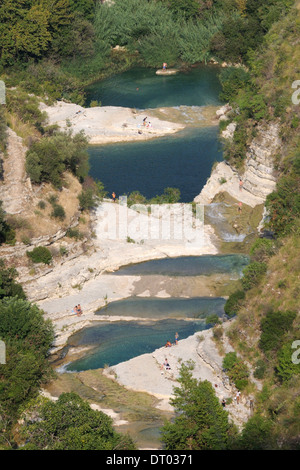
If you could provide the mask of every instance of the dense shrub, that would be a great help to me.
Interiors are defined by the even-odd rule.
[[[256,286],[260,282],[267,270],[267,266],[266,263],[263,263],[255,261],[251,263],[243,270],[243,276],[241,280],[242,285],[244,289],[244,290],[248,290]]]
[[[83,235],[78,229],[74,228],[69,228],[66,233],[66,236],[70,238],[75,238],[77,240],[81,240],[83,237]]]
[[[52,255],[51,252],[45,247],[41,246],[39,247],[35,247],[31,252],[27,251],[26,253],[29,258],[35,263],[39,263],[50,264],[50,263],[52,259]]]
[[[39,101],[37,97],[30,94],[18,88],[15,90],[9,90],[7,94],[7,109],[9,113],[16,115],[21,122],[30,124],[40,131],[42,131],[44,123],[45,125],[47,118],[46,113],[41,111],[39,105]]]
[[[66,215],[65,211],[62,205],[58,204],[54,204],[53,206],[53,210],[51,214],[51,217],[57,218],[62,221],[63,220],[65,219]]]
[[[83,211],[92,209],[96,204],[96,196],[94,190],[91,188],[87,188],[80,193],[78,197],[80,208]]]
[[[256,366],[256,367],[253,374],[255,378],[259,379],[263,379],[264,375],[265,375],[266,367],[267,367],[265,362],[261,359],[257,361]]]
[[[274,311],[270,311],[261,321],[261,335],[259,345],[262,350],[266,353],[274,350],[278,350],[282,343],[284,337],[287,332],[292,328],[293,322],[296,316],[295,312],[288,311],[284,312]]]
[[[26,155],[26,170],[33,183],[39,184],[43,182],[48,182],[53,184],[55,188],[60,188],[63,183],[63,173],[68,170],[70,171],[82,181],[87,176],[89,167],[88,160],[87,147],[88,143],[86,138],[82,132],[73,136],[69,133],[63,133],[59,132],[49,137],[43,137],[40,141],[33,143]]]
[[[2,207],[3,202],[1,200],[0,203],[0,244],[5,243],[10,243],[14,241],[15,239],[15,232],[14,230],[7,221],[5,212]]]
[[[244,389],[248,383],[249,371],[247,365],[239,358],[235,352],[229,352],[224,357],[222,365],[226,372],[230,380],[234,383],[236,387],[240,390]]]
[[[250,79],[250,73],[243,68],[239,67],[230,67],[223,69],[219,75],[219,79],[222,86],[222,91],[220,95],[220,99],[226,101],[232,101],[238,94],[241,89],[244,89],[245,85],[247,85]]]
[[[275,450],[279,448],[276,441],[275,426],[273,421],[269,418],[261,416],[257,414],[247,420],[244,426],[242,432],[237,441],[236,445],[237,449],[244,450]]]
[[[0,299],[7,297],[12,297],[16,296],[25,300],[26,296],[23,289],[21,285],[15,282],[15,277],[16,278],[18,274],[16,268],[5,268],[4,260],[0,259]]]
[[[267,261],[268,258],[272,256],[276,253],[276,242],[273,240],[268,239],[264,238],[258,238],[252,245],[250,250],[251,260],[260,262],[263,261]]]
[[[245,293],[242,289],[231,294],[225,303],[224,308],[225,313],[230,317],[232,317],[237,314],[240,308],[245,297]]]

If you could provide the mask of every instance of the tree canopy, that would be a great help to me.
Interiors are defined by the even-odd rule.
[[[233,429],[228,420],[228,413],[222,407],[216,395],[211,383],[207,381],[199,381],[192,377],[192,364],[183,364],[181,368],[179,382],[182,387],[174,387],[174,397],[170,402],[174,407],[176,414],[174,421],[166,423],[162,429],[162,438],[167,450],[223,450],[228,448],[229,439]]]

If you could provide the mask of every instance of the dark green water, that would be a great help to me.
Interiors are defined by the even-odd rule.
[[[143,195],[149,198],[162,194],[166,187],[175,187],[181,190],[181,202],[191,202],[200,192],[210,174],[213,163],[222,160],[222,148],[218,140],[218,126],[199,128],[188,128],[176,134],[142,142],[130,142],[97,146],[91,146],[89,150],[90,158],[90,176],[102,181],[110,197],[113,191],[119,196],[128,194],[136,190],[140,191]],[[192,69],[188,72],[166,77],[157,76],[153,69],[137,69],[128,71],[92,85],[88,90],[88,103],[92,100],[100,100],[103,106],[118,106],[142,109],[164,107],[220,105],[219,94],[221,89],[218,77],[219,69],[212,66],[202,66]]]
[[[186,72],[179,72],[178,74],[169,76],[157,76],[154,69],[140,68],[132,69],[121,74],[114,75],[105,80],[100,81],[93,84],[86,89],[87,96],[86,105],[89,106],[92,100],[97,100],[103,106],[118,106],[141,109],[163,107],[169,107],[181,105],[192,106],[199,106],[216,105],[220,104],[219,95],[221,91],[221,86],[218,77],[221,68],[210,65],[201,65]]]
[[[113,273],[115,275],[154,275],[177,276],[187,276],[208,275],[216,273],[229,273],[241,275],[242,270],[246,267],[249,262],[249,256],[237,254],[231,255],[213,255],[191,256],[184,256],[172,258],[167,258],[148,261],[122,267]]]
[[[133,191],[137,190],[147,198],[151,198],[163,193],[166,187],[174,187],[179,189],[181,193],[181,202],[191,202],[200,192],[210,174],[214,162],[222,160],[222,151],[218,138],[218,127],[193,128],[188,129],[174,135],[143,142],[131,142],[89,147],[90,163],[90,173],[92,177],[102,181],[110,198],[113,190],[117,196],[129,194]]]
[[[168,340],[174,343],[174,338],[175,332],[179,332],[181,340],[207,327],[204,322],[190,321],[183,321],[171,319],[166,320],[151,322],[143,322],[139,321],[103,323],[92,327],[87,328],[72,336],[71,344],[76,346],[91,345],[96,346],[92,353],[87,355],[83,358],[73,362],[67,366],[67,371],[78,371],[102,368],[106,365],[112,366],[142,354],[153,352],[156,349],[165,345]]]

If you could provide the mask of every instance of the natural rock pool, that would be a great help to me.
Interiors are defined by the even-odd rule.
[[[164,107],[161,117],[167,120],[175,115],[187,125],[186,129],[175,134],[144,142],[130,142],[97,146],[91,146],[89,150],[90,158],[90,175],[103,183],[110,196],[114,190],[118,197],[138,189],[147,199],[162,194],[166,187],[177,187],[181,192],[181,202],[190,202],[198,195],[210,174],[213,163],[222,160],[222,148],[218,139],[218,126],[199,125],[198,121],[203,120],[202,113],[205,106],[221,106],[219,95],[221,89],[218,77],[220,68],[215,66],[200,66],[173,76],[163,77],[156,75],[153,69],[134,69],[94,84],[88,90],[88,103],[92,100],[99,100],[105,106],[118,106],[157,111]]]

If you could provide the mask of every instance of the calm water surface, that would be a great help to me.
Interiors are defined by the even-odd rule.
[[[166,187],[175,187],[181,190],[181,202],[191,202],[200,192],[210,174],[213,163],[222,160],[222,148],[218,140],[218,126],[202,128],[189,128],[176,134],[143,142],[130,142],[97,146],[91,146],[89,150],[90,158],[90,172],[91,176],[103,182],[109,196],[113,191],[118,195],[125,195],[137,190],[148,198],[162,194]],[[219,68],[211,66],[202,66],[192,69],[187,73],[179,73],[173,76],[163,77],[155,75],[154,69],[134,69],[89,86],[87,104],[92,100],[100,100],[103,106],[119,106],[142,109],[164,107],[221,105],[219,94],[221,90],[218,78]]]
[[[165,345],[168,340],[174,341],[175,332],[178,330],[181,340],[193,334],[208,327],[203,321],[189,321],[170,319],[165,320],[152,322],[132,321],[124,321],[108,323],[102,323],[98,325],[84,329],[73,336],[70,342],[73,346],[94,345],[93,352],[78,360],[73,362],[67,366],[67,371],[78,371],[102,368],[106,365],[112,366],[142,354],[153,352],[156,349]]]
[[[221,91],[221,86],[218,77],[221,68],[210,65],[201,65],[186,72],[179,72],[178,74],[169,76],[157,76],[154,69],[140,68],[135,68],[120,74],[114,75],[105,80],[100,81],[93,84],[86,89],[87,96],[86,103],[87,107],[92,100],[97,100],[103,106],[118,106],[141,109],[163,107],[169,107],[181,105],[192,106],[220,105],[219,95]]]
[[[229,273],[241,275],[242,271],[250,261],[248,255],[233,254],[231,255],[213,255],[191,256],[185,256],[153,260],[125,266],[114,272],[113,275],[132,275],[136,276],[151,275],[182,276],[187,276],[208,275],[216,273]]]

